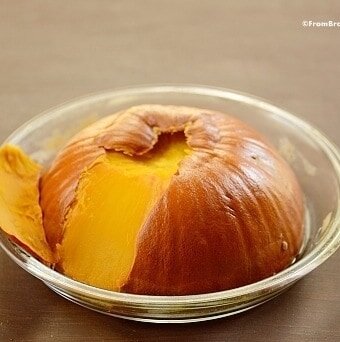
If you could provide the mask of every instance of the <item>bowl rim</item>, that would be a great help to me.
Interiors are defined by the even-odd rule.
[[[277,274],[254,283],[233,289],[210,293],[179,296],[164,296],[142,295],[116,292],[95,287],[72,279],[59,273],[43,264],[16,245],[21,252],[14,253],[12,244],[4,233],[0,232],[0,245],[9,257],[21,267],[36,277],[52,286],[90,297],[111,302],[135,305],[164,306],[171,306],[212,304],[219,301],[234,300],[241,298],[253,297],[258,294],[271,292],[272,288],[282,288],[294,282],[314,269],[331,256],[340,245],[340,205],[336,210],[333,218],[327,225],[327,234],[320,239],[317,246],[292,265]],[[325,153],[334,169],[338,184],[338,199],[339,201],[340,178],[340,154],[336,146],[322,133],[310,124],[287,111],[278,107],[270,102],[259,97],[242,92],[224,88],[200,85],[186,84],[146,84],[137,86],[124,87],[78,97],[51,108],[35,116],[15,130],[4,142],[15,144],[32,131],[45,124],[52,118],[60,115],[63,111],[75,108],[86,103],[92,103],[106,98],[138,94],[163,93],[176,93],[206,96],[230,100],[247,104],[274,114],[287,122],[296,126],[316,144]]]

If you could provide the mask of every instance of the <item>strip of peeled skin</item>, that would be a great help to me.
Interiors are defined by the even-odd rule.
[[[0,228],[17,242],[25,247],[31,252],[47,263],[55,263],[55,257],[46,241],[45,235],[42,223],[42,212],[39,203],[39,182],[41,167],[27,156],[22,150],[17,147],[10,145],[6,145],[0,148]]]

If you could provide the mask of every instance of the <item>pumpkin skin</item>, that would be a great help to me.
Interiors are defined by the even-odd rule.
[[[19,148],[8,144],[0,147],[0,230],[3,230],[8,236],[12,240],[24,248],[31,254],[40,258],[48,264],[54,264],[57,260],[46,240],[43,224],[41,207],[39,205],[39,183],[41,166],[32,160]]]
[[[203,109],[176,106],[142,105],[133,107],[102,119],[79,133],[67,144],[41,179],[40,190],[44,229],[48,243],[55,251],[62,242],[70,208],[75,205],[78,184],[84,171],[101,157],[114,152],[119,152],[133,157],[147,154],[157,143],[159,135],[183,131],[191,153],[183,158],[165,190],[149,212],[138,232],[135,243],[135,255],[128,276],[120,285],[119,291],[138,294],[159,295],[181,295],[206,293],[229,289],[252,283],[270,276],[289,266],[297,255],[302,244],[304,211],[302,193],[295,176],[289,166],[272,146],[256,131],[244,123],[226,114]]]

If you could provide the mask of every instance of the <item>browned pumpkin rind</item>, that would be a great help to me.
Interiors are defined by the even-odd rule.
[[[184,131],[189,146],[194,152],[182,161],[167,190],[154,208],[141,229],[136,244],[136,257],[128,280],[122,287],[123,291],[136,293],[176,295],[209,292],[237,287],[265,278],[287,267],[296,256],[302,243],[303,227],[303,205],[302,194],[294,174],[288,165],[261,135],[237,119],[214,111],[185,107],[153,105],[144,105],[134,107],[103,119],[78,134],[59,155],[43,178],[41,185],[41,203],[44,213],[44,225],[48,241],[53,246],[61,241],[66,215],[75,197],[78,182],[83,171],[100,156],[111,151],[119,151],[133,156],[147,153],[157,143],[158,135],[164,132]]]

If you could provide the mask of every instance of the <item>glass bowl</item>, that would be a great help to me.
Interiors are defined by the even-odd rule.
[[[65,298],[91,309],[110,315],[136,320],[154,322],[189,322],[212,319],[241,312],[261,304],[279,294],[323,262],[336,251],[340,242],[340,218],[339,201],[340,179],[340,157],[336,147],[319,131],[307,123],[287,112],[258,98],[230,90],[199,86],[183,85],[155,85],[121,89],[85,97],[72,101],[50,110],[34,118],[13,133],[5,142],[19,145],[36,160],[43,164],[47,165],[63,145],[75,132],[99,118],[134,105],[147,103],[184,105],[222,111],[244,120],[261,132],[275,145],[294,170],[298,178],[304,193],[306,206],[306,232],[304,249],[294,264],[276,275],[249,285],[230,290],[207,294],[183,296],[152,296],[117,293],[97,288],[78,282],[60,274],[41,263],[7,238],[5,234],[0,234],[0,244],[7,254],[21,267],[44,282],[50,288]]]

